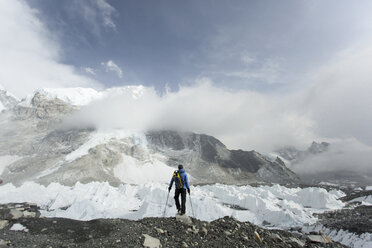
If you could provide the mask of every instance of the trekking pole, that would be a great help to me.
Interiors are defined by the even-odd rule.
[[[163,219],[165,216],[166,210],[169,196],[170,191],[168,190],[167,198],[164,211],[163,214]]]
[[[189,194],[189,198],[190,202],[193,215],[194,219],[195,217],[195,216],[192,203],[190,193]]]

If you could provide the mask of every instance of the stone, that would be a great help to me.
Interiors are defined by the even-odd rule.
[[[44,232],[48,230],[47,228],[44,228],[40,231],[43,232]]]
[[[208,234],[208,230],[203,226],[200,231],[201,232],[199,232],[201,236],[206,236]]]
[[[24,211],[23,213],[24,217],[29,218],[35,218],[36,217],[36,213],[34,212]]]
[[[324,237],[325,235],[324,236],[320,235],[309,235],[307,236],[310,241],[314,243],[331,243],[328,241],[331,239],[327,238],[330,239],[328,240]]]
[[[162,247],[159,239],[157,239],[146,234],[143,234],[143,235],[145,238],[143,245],[144,247],[149,248],[160,248]]]
[[[190,225],[192,224],[192,222],[191,218],[186,215],[178,215],[177,213],[176,218],[176,220],[183,223]]]
[[[159,228],[155,228],[156,231],[160,234],[164,234],[164,230]]]
[[[295,243],[300,247],[304,247],[305,246],[305,242],[302,241],[294,237],[290,237],[289,240]]]
[[[257,232],[256,230],[254,233],[255,238],[261,243],[262,243],[262,240],[260,236]]]
[[[2,229],[8,225],[8,221],[6,220],[0,220],[0,229]]]
[[[11,209],[10,212],[11,216],[12,214],[12,219],[18,219],[22,217],[23,217],[23,213],[20,211],[15,209]]]
[[[7,247],[7,242],[5,240],[1,239],[0,240],[0,247]]]
[[[275,233],[271,233],[270,235],[272,239],[277,240],[283,241],[283,240],[279,235]]]
[[[187,248],[189,247],[186,242],[183,241],[182,243],[182,247]]]
[[[228,231],[224,231],[224,234],[228,236],[232,235],[230,234],[232,233]]]

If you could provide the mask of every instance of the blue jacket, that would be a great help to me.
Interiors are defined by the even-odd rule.
[[[184,169],[179,169],[181,170],[178,170],[180,174],[181,179],[183,183],[183,188],[185,189],[189,189],[189,184],[188,177]],[[174,180],[173,175],[170,183],[170,186],[169,187],[171,188],[173,184]]]

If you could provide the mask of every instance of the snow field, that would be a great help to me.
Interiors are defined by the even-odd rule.
[[[71,187],[53,183],[46,187],[32,182],[28,182],[19,187],[8,184],[0,187],[0,203],[19,202],[33,202],[42,208],[42,215],[49,217],[61,217],[82,220],[88,220],[98,218],[115,218],[138,219],[146,217],[162,217],[165,209],[165,216],[169,217],[177,214],[173,198],[174,190],[169,194],[168,204],[165,208],[168,191],[168,185],[159,183],[148,183],[140,185],[124,184],[114,188],[107,183],[94,182],[86,184],[77,183]],[[227,215],[234,217],[242,221],[248,221],[260,225],[265,221],[270,223],[272,227],[286,228],[308,224],[312,224],[317,220],[311,215],[315,212],[320,212],[333,209],[341,208],[345,205],[340,201],[336,199],[344,194],[338,191],[329,192],[319,188],[288,188],[277,185],[271,187],[267,186],[255,187],[247,186],[217,185],[191,186],[191,199],[195,217],[202,220],[211,221]],[[192,216],[190,197],[187,195],[187,214]]]
[[[15,162],[16,162],[16,161],[21,159],[21,157],[17,156],[13,156],[8,155],[4,156],[0,156],[0,175],[1,175],[6,167]]]

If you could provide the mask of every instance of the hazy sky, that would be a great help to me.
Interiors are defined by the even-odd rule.
[[[287,144],[307,146],[314,140],[353,140],[372,147],[372,34],[372,1],[315,0],[311,1],[287,0],[280,1],[214,0],[158,0],[154,1],[134,0],[123,1],[115,0],[1,0],[0,8],[0,85],[21,98],[37,88],[52,87],[92,87],[98,89],[137,84],[154,87],[148,89],[148,100],[137,106],[132,102],[128,111],[135,109],[144,115],[133,119],[141,122],[149,113],[144,110],[144,106],[157,106],[155,113],[164,116],[163,120],[176,126],[186,122],[182,128],[214,135],[233,148],[268,150]],[[117,111],[105,111],[112,106],[112,101],[107,101],[104,109],[93,119],[116,118],[127,104],[116,100]],[[171,93],[162,97],[168,87]]]

